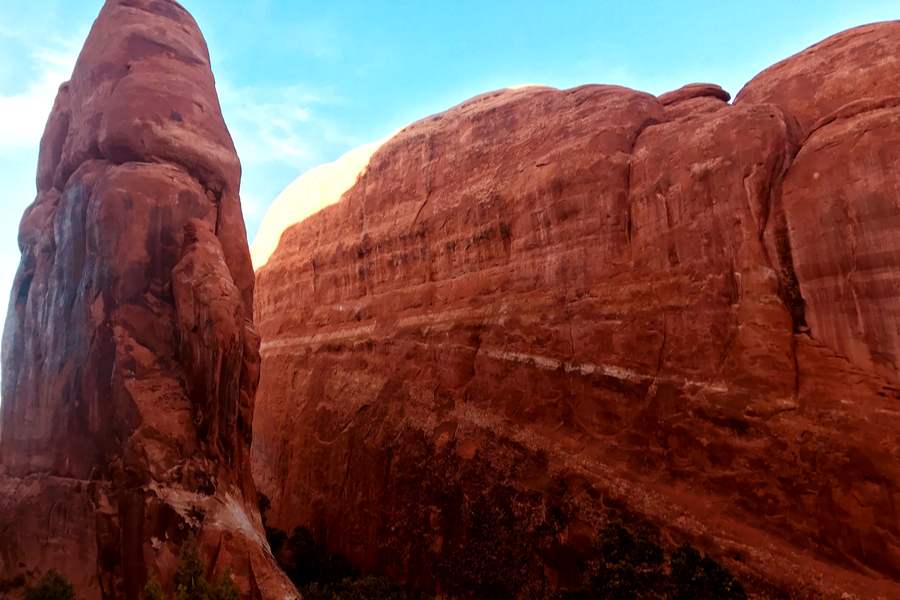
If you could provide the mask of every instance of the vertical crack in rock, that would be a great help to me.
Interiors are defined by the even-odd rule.
[[[772,225],[772,237],[774,244],[779,272],[779,294],[790,312],[795,332],[802,333],[809,331],[805,315],[805,305],[795,268],[789,229],[780,194],[775,195],[773,218],[769,221]],[[777,187],[781,189],[781,183]]]
[[[425,169],[425,180],[424,184],[425,192],[425,197],[417,211],[412,224],[412,228],[414,229],[423,210],[427,204],[432,193],[434,177],[435,143],[435,137],[433,134],[428,136],[428,152]]]
[[[625,229],[627,243],[630,245],[632,240],[632,232],[633,224],[631,198],[631,184],[633,164],[634,152],[641,134],[648,128],[661,122],[655,118],[649,117],[638,128],[633,137],[630,148],[627,153],[628,159],[628,168],[626,172],[625,186],[624,184],[627,206],[626,206]]]
[[[772,223],[771,237],[775,255],[770,257],[770,261],[777,270],[779,281],[779,295],[791,314],[794,332],[801,333],[809,331],[805,315],[805,306],[795,269],[789,229],[783,203],[783,184],[796,157],[802,148],[801,131],[795,119],[784,110],[779,109],[786,132],[784,155],[774,166],[770,176],[765,199],[766,217],[760,230],[760,240],[764,242],[770,223]]]
[[[890,259],[894,245],[886,231],[893,231],[897,213],[895,198],[899,184],[896,175],[900,157],[890,140],[897,138],[898,87],[900,75],[895,58],[900,50],[900,22],[895,21],[868,25],[842,32],[760,73],[737,95],[735,106],[763,102],[775,104],[797,121],[803,145],[790,166],[781,190],[781,222],[774,228],[777,245],[790,248],[789,280],[784,284],[798,331],[806,331],[859,367],[895,381],[900,379],[900,330],[896,294],[887,291],[900,272],[898,262]],[[855,230],[863,234],[853,249]],[[859,270],[853,271],[853,264],[858,260]]]

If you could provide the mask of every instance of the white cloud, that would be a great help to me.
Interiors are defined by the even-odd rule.
[[[243,167],[241,190],[242,207],[249,239],[253,239],[271,203],[297,177],[316,166],[332,161],[346,152],[368,141],[346,134],[333,116],[344,102],[327,90],[316,90],[301,86],[265,87],[235,87],[220,79],[216,85],[224,117]]]
[[[241,194],[241,198],[242,211],[245,219],[254,221],[261,220],[265,213],[271,200],[266,201],[262,201],[256,194],[242,190]]]
[[[220,83],[218,92],[224,115],[243,163],[260,163],[275,159],[292,163],[309,155],[309,148],[298,133],[309,123],[310,111],[299,105],[317,102],[317,97],[294,87],[265,92],[255,88],[235,89]]]
[[[4,214],[0,219],[0,328],[5,321],[8,298],[20,257],[16,240],[19,217],[34,197],[35,190],[34,175],[40,138],[60,85],[70,77],[79,51],[73,44],[58,43],[59,49],[52,50],[16,35],[28,50],[18,58],[31,74],[29,83],[22,91],[12,92],[0,87],[0,169],[0,179],[6,182]],[[11,37],[8,30],[0,28],[0,35]]]
[[[224,116],[243,164],[248,165],[277,161],[301,169],[306,169],[320,162],[323,143],[352,147],[360,143],[358,139],[338,133],[336,126],[321,115],[319,109],[327,105],[339,104],[340,100],[326,93],[311,91],[301,86],[290,86],[271,89],[250,87],[233,88],[226,83],[219,82],[218,93]]]
[[[77,58],[77,53],[68,51],[54,52],[43,50],[34,52],[30,57],[36,64],[38,75],[23,92],[12,94],[4,94],[0,89],[0,154],[5,154],[10,151],[18,151],[37,147],[60,85],[69,78]]]

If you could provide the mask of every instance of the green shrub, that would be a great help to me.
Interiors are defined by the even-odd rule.
[[[340,600],[398,600],[401,596],[401,590],[399,586],[385,578],[375,577],[368,577],[351,581],[345,579],[344,590],[338,596]]]
[[[26,600],[75,600],[75,591],[74,586],[53,569],[50,569],[39,581],[37,585],[31,588],[26,595]]]
[[[226,569],[220,576],[216,586],[211,589],[211,600],[240,600],[240,592],[233,580],[230,569]]]
[[[401,587],[387,579],[378,577],[366,577],[364,578],[348,578],[337,584],[326,584],[315,582],[308,585],[299,587],[304,600],[399,600],[404,597]]]
[[[168,599],[162,589],[161,585],[157,579],[151,578],[139,595],[139,600],[168,600]]]
[[[313,583],[303,588],[299,588],[302,594],[303,600],[338,600],[330,586],[317,583]]]
[[[172,581],[176,588],[174,600],[240,600],[240,593],[232,578],[230,570],[225,570],[214,587],[209,585],[206,579],[207,566],[200,555],[198,543],[194,535],[190,534],[182,546],[175,572]],[[140,595],[140,600],[168,600],[159,582],[152,578],[145,586]]]
[[[173,581],[176,587],[175,600],[211,600],[212,591],[205,577],[206,565],[200,556],[198,542],[192,533],[185,541],[182,547]]]
[[[640,529],[634,530],[625,527],[621,521],[613,521],[600,532],[596,546],[600,560],[587,572],[583,587],[573,590],[561,590],[549,596],[553,600],[748,600],[742,584],[726,569],[688,544],[684,544],[673,552],[667,563],[663,550],[648,531]]]

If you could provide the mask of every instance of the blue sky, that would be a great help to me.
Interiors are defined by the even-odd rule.
[[[742,85],[762,69],[838,31],[869,22],[900,18],[897,0],[877,2],[817,1],[690,2],[520,1],[406,2],[402,1],[184,0],[183,5],[196,17],[209,45],[223,111],[243,164],[242,200],[251,241],[268,204],[298,175],[361,144],[376,141],[405,124],[450,107],[474,95],[503,87],[533,82],[563,88],[589,83],[612,83],[659,94],[692,82],[713,81],[735,95]],[[3,209],[0,213],[0,318],[4,313],[11,283],[19,258],[15,235],[21,214],[33,198],[38,143],[58,85],[66,79],[103,0],[0,0],[0,175]]]

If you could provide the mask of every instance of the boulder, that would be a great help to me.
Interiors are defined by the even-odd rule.
[[[700,114],[714,112],[728,105],[730,94],[717,85],[711,84],[689,84],[677,90],[659,96],[660,103],[665,107],[666,115],[670,120],[690,116],[696,113]]]

